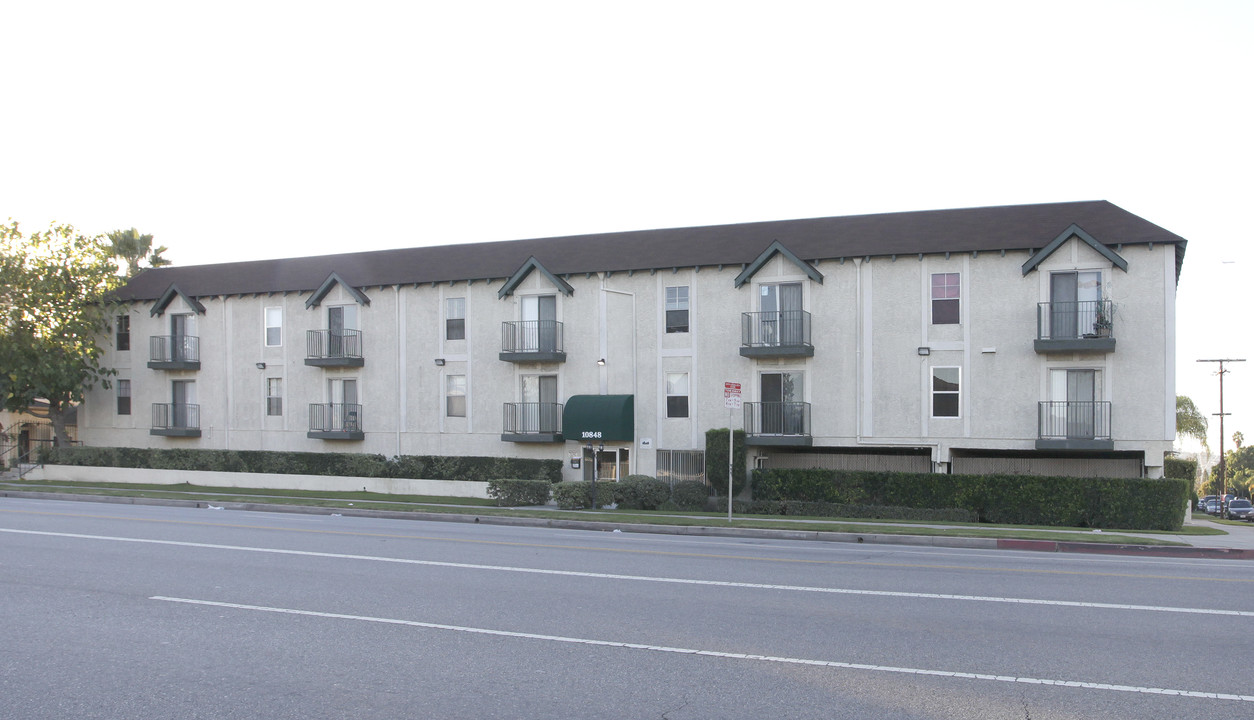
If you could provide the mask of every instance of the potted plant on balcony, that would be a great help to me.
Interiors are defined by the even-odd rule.
[[[1103,307],[1098,309],[1095,317],[1094,326],[1094,330],[1096,337],[1109,337],[1112,329],[1112,322],[1109,314],[1106,308]]]

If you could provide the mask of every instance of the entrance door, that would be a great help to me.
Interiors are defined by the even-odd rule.
[[[759,322],[760,337],[762,344],[771,346],[803,344],[802,305],[802,287],[800,283],[783,283],[760,286]]]
[[[1096,333],[1095,325],[1102,295],[1101,284],[1101,273],[1096,271],[1054,273],[1050,275],[1051,339],[1073,339],[1085,334]]]
[[[583,450],[583,473],[585,481],[591,481],[593,477],[593,463],[596,463],[597,480],[613,482],[630,474],[630,448],[608,448],[601,450],[591,450],[585,446]]]
[[[198,427],[198,408],[193,409],[197,404],[195,382],[188,380],[174,380],[172,384],[172,392],[171,396],[172,402],[171,426],[175,428],[183,428]],[[197,420],[194,424],[190,423],[193,419]]]
[[[189,339],[195,334],[193,326],[193,316],[186,314],[172,314],[170,318],[171,334],[171,360],[177,362],[196,360],[195,354],[191,346],[194,340]]]
[[[1100,374],[1096,370],[1072,369],[1068,370],[1052,370],[1050,374],[1050,423],[1049,434],[1070,439],[1092,439],[1097,437],[1100,426],[1097,401],[1100,396]]]
[[[560,419],[557,409],[557,377],[552,375],[530,375],[521,377],[521,387],[522,405],[519,420],[519,432],[528,433],[550,433],[559,431]]]
[[[552,295],[528,296],[522,298],[523,341],[521,349],[526,352],[551,352],[556,350],[556,296]]]
[[[331,378],[329,382],[328,393],[331,405],[329,409],[329,431],[356,431],[360,429],[360,421],[359,417],[360,407],[358,403],[357,380],[349,378]]]
[[[784,373],[761,373],[760,380],[761,417],[760,421],[761,433],[771,435],[798,435],[804,433],[804,410],[802,404],[804,396],[803,385],[803,375],[799,373]]]

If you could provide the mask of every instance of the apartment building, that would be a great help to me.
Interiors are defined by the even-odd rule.
[[[566,479],[639,473],[675,478],[701,474],[706,429],[729,427],[745,430],[751,465],[1157,477],[1174,439],[1175,293],[1186,240],[1108,202],[1097,201],[837,217],[403,249],[147,270],[126,285],[105,361],[118,371],[113,388],[93,390],[79,411],[79,436],[88,445],[562,458]]]

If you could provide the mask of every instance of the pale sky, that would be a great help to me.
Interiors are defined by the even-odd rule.
[[[56,219],[93,234],[135,226],[170,248],[166,257],[182,265],[438,244],[898,211],[1106,199],[1189,240],[1179,297],[1177,387],[1209,415],[1218,411],[1218,379],[1198,358],[1248,357],[1225,378],[1226,435],[1241,429],[1254,443],[1254,334],[1249,328],[1254,231],[1247,222],[1254,191],[1254,2],[1243,0],[987,2],[737,2],[369,1],[76,2],[0,0],[0,214],[34,230]]]

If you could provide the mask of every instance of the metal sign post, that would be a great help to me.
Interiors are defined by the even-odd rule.
[[[741,387],[740,383],[730,382],[724,382],[725,405],[729,410],[729,447],[728,470],[728,521],[732,521],[732,499],[734,468],[734,411],[742,407]]]

